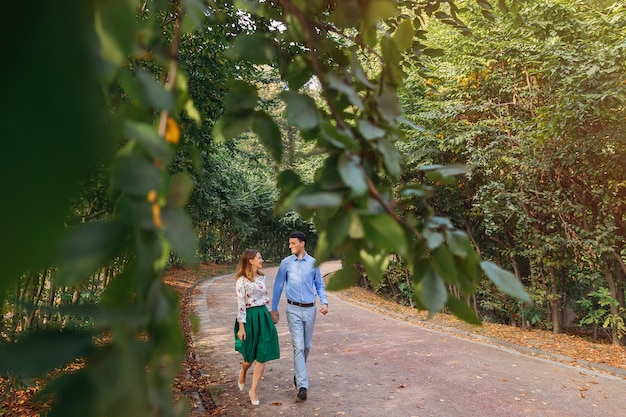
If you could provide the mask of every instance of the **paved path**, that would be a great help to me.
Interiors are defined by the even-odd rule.
[[[626,379],[525,355],[515,351],[460,338],[448,333],[397,320],[344,301],[329,293],[329,313],[325,317],[318,313],[312,350],[308,362],[310,381],[308,400],[303,402],[296,399],[296,391],[291,384],[293,376],[293,357],[286,320],[284,294],[280,304],[281,321],[277,325],[281,347],[281,359],[268,363],[258,391],[261,404],[255,407],[250,404],[246,389],[242,394],[235,384],[242,356],[233,349],[233,327],[237,308],[232,275],[209,279],[202,284],[193,299],[194,309],[199,319],[199,331],[194,340],[199,362],[207,364],[206,373],[215,383],[211,393],[217,404],[227,410],[226,416],[295,417],[365,416],[370,417],[510,417],[524,416],[541,417],[626,417]],[[322,264],[323,274],[340,268],[338,261]],[[267,268],[268,285],[272,285],[277,268]],[[251,372],[246,382],[250,384]]]

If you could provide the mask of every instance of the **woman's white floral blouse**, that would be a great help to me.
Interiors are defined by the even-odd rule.
[[[241,323],[246,323],[246,309],[252,307],[261,306],[265,305],[270,310],[270,301],[266,284],[266,276],[256,276],[254,283],[245,277],[241,276],[236,280],[236,290],[238,305],[238,310],[237,321]]]

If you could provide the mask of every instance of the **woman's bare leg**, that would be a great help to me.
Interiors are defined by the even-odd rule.
[[[246,361],[242,362],[242,367],[240,371],[238,382],[241,384],[245,384],[246,375],[248,370],[252,365],[252,363],[250,362],[244,362]]]
[[[253,373],[252,382],[251,388],[249,392],[251,400],[256,401],[258,400],[258,397],[256,391],[259,383],[264,372],[265,363],[256,362]]]

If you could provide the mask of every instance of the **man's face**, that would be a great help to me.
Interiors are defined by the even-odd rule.
[[[295,238],[289,238],[289,246],[291,253],[297,256],[303,253],[304,251],[305,242],[301,242],[299,239]]]

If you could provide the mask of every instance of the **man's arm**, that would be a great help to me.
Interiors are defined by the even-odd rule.
[[[320,311],[324,316],[328,311],[328,302],[327,295],[325,289],[325,284],[321,273],[321,269],[318,267],[315,268],[314,283],[316,291],[321,303]]]
[[[286,268],[283,261],[280,266],[276,275],[273,286],[272,303],[271,312],[277,312],[280,299],[285,284],[286,272]]]
[[[285,282],[286,272],[286,268],[284,268],[284,262],[281,262],[280,266],[274,281],[273,291],[272,298],[272,306],[270,311],[270,315],[274,324],[277,324],[279,320],[278,306],[282,292]]]

